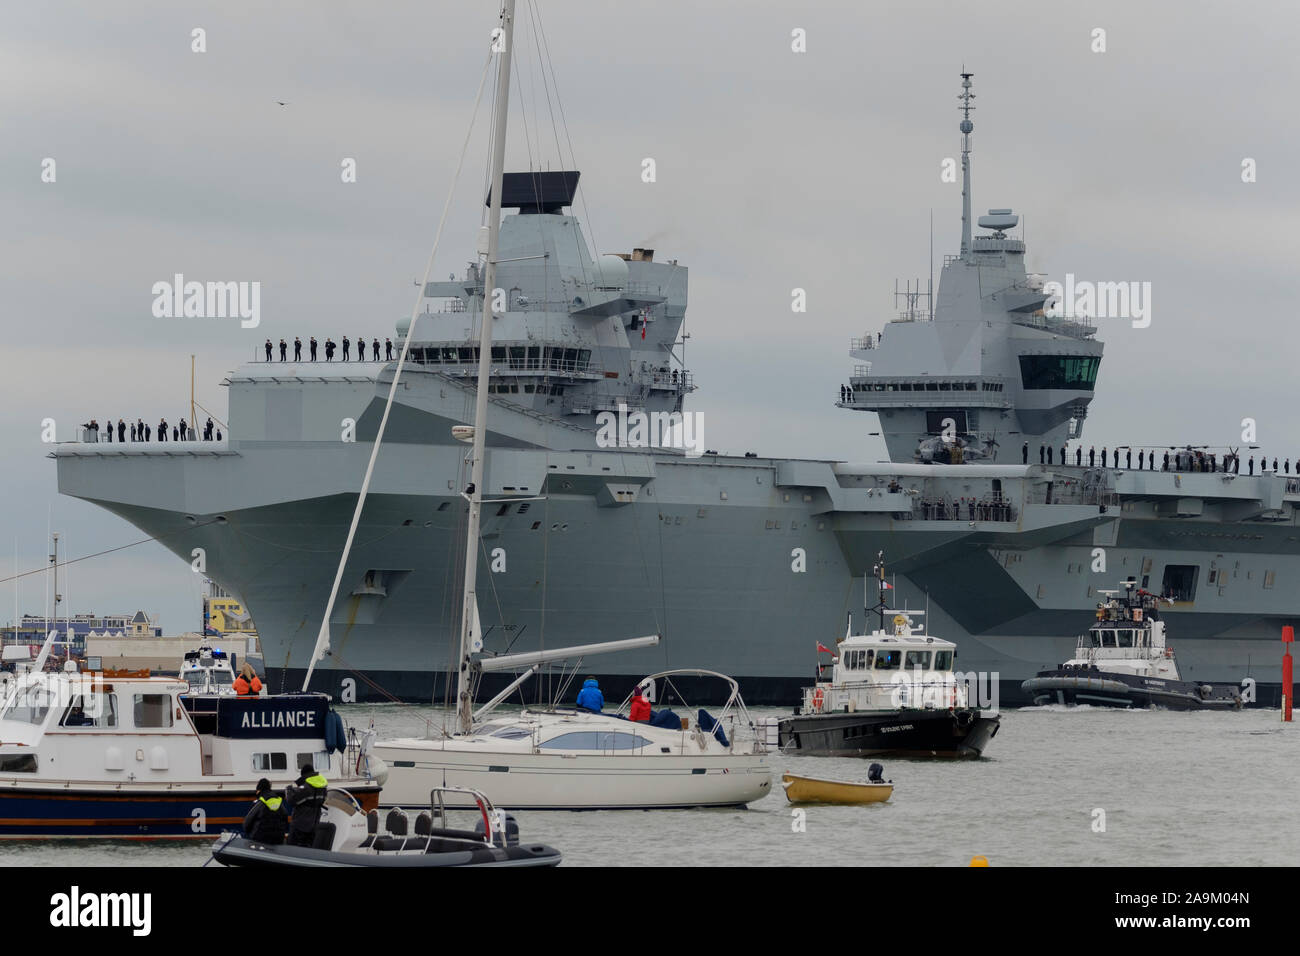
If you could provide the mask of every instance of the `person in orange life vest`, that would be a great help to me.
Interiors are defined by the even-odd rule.
[[[239,697],[258,696],[262,689],[262,683],[249,664],[246,662],[241,666],[239,675],[234,681],[232,686]]]
[[[644,694],[644,687],[638,686],[634,691],[630,706],[629,720],[635,722],[649,722],[651,715],[651,709],[650,702]]]

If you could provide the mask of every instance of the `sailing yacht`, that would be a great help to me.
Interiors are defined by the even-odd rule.
[[[469,731],[438,738],[409,738],[378,742],[374,750],[391,768],[381,799],[382,806],[414,806],[426,803],[431,789],[444,786],[479,790],[504,809],[651,809],[743,806],[769,794],[772,774],[762,740],[736,741],[737,734],[754,729],[735,680],[718,672],[677,670],[650,675],[637,686],[672,688],[668,696],[677,698],[673,677],[709,678],[724,683],[727,702],[716,716],[705,710],[652,709],[650,722],[629,720],[629,698],[610,714],[573,709],[528,710],[509,714],[478,714]]]
[[[385,741],[375,748],[391,768],[382,799],[385,805],[425,806],[434,787],[458,787],[480,791],[502,809],[567,809],[741,806],[765,796],[772,787],[764,740],[758,738],[735,680],[711,671],[669,671],[646,678],[641,685],[662,687],[674,701],[681,698],[672,679],[683,676],[723,681],[726,701],[718,717],[702,709],[681,715],[663,708],[648,721],[631,721],[626,702],[613,713],[555,709],[492,717],[498,705],[545,663],[658,644],[659,636],[494,657],[484,657],[476,591],[485,470],[494,295],[496,284],[503,196],[529,194],[539,209],[549,208],[551,191],[566,189],[565,173],[504,174],[504,163],[514,30],[515,0],[505,0],[498,29],[493,32],[497,79],[486,236],[481,246],[483,286],[474,424],[454,426],[451,437],[470,444],[470,481],[463,493],[468,510],[457,685],[456,731],[442,737]],[[311,667],[328,649],[328,623],[411,338],[407,336],[399,360],[323,623]],[[523,670],[522,675],[475,713],[470,685],[481,672]],[[743,730],[747,742],[736,742]]]

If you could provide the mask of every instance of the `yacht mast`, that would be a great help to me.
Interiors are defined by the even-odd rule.
[[[466,493],[469,503],[457,688],[458,725],[461,733],[468,733],[473,729],[469,690],[470,654],[482,637],[479,630],[475,589],[479,550],[492,333],[492,312],[501,215],[504,157],[506,141],[515,0],[504,0],[498,37],[499,53],[488,223],[488,238],[482,300],[479,361],[472,450],[471,481]]]

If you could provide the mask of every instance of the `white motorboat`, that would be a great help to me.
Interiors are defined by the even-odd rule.
[[[194,696],[184,679],[148,676],[148,672],[45,672],[38,669],[4,682],[0,726],[0,838],[209,838],[224,828],[239,827],[254,798],[257,781],[264,776],[278,789],[292,782],[309,762],[333,783],[348,788],[365,809],[376,807],[384,769],[368,750],[373,737],[349,734],[325,694],[300,694],[243,698],[227,695]]]
[[[182,661],[179,676],[188,683],[189,693],[199,695],[232,695],[236,693],[233,686],[235,675],[232,656],[219,648],[214,648],[205,637],[197,649],[186,652]]]
[[[465,787],[485,792],[496,805],[508,809],[590,809],[742,806],[768,795],[771,785],[771,772],[764,743],[753,736],[753,725],[734,680],[719,673],[695,670],[674,670],[653,675],[640,683],[661,686],[672,696],[674,676],[708,677],[724,682],[728,690],[727,703],[715,717],[705,710],[652,710],[651,723],[628,720],[629,700],[612,713],[596,713],[574,709],[499,714],[473,724],[472,731],[439,738],[408,738],[379,742],[374,751],[390,768],[381,801],[384,806],[418,806],[435,786]],[[752,735],[744,743],[735,740],[740,732]]]

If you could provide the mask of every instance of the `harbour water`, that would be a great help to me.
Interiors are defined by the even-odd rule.
[[[1300,726],[1281,724],[1276,710],[1189,713],[1048,707],[1004,711],[1002,728],[981,761],[881,760],[896,789],[889,803],[860,807],[807,806],[802,821],[794,814],[778,784],[781,771],[843,779],[865,779],[867,761],[773,755],[774,793],[745,810],[538,812],[517,814],[523,839],[548,843],[563,851],[565,865],[708,866],[965,866],[973,855],[985,855],[993,866],[1278,866],[1293,863],[1300,851],[1300,830],[1283,825],[1300,779]],[[0,866],[196,866],[208,859],[207,842],[118,844],[72,841],[64,844],[0,843]],[[350,725],[364,727],[373,719],[381,737],[424,733],[428,721],[441,726],[444,712],[431,707],[354,705],[339,708]],[[784,715],[784,709],[755,709],[754,716]]]

